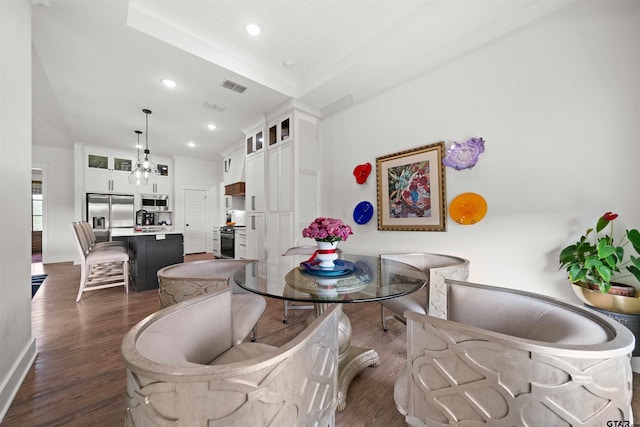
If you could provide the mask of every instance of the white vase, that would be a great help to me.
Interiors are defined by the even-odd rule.
[[[317,241],[318,249],[316,253],[316,260],[320,261],[319,266],[321,268],[334,268],[334,260],[338,258],[338,255],[336,251],[338,241],[330,242]]]

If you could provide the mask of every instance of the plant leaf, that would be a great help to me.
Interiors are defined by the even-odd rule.
[[[616,250],[615,247],[610,244],[606,238],[601,238],[598,242],[597,248],[598,252],[598,256],[600,259],[604,259],[610,256],[615,253]]]
[[[606,220],[604,215],[601,217],[600,217],[597,223],[596,228],[596,232],[599,232],[607,226],[609,222],[607,219]]]
[[[603,281],[608,282],[611,280],[611,269],[603,263],[600,262],[598,265],[595,265],[595,268],[599,275],[602,277]]]
[[[627,270],[633,274],[638,281],[640,281],[640,268],[636,267],[638,266],[632,265],[634,266],[629,266],[628,265]]]
[[[570,268],[568,272],[569,272],[569,277],[571,282],[574,283],[578,281],[583,280],[586,276],[587,270],[583,269],[578,265],[577,264],[573,264]]]
[[[640,254],[640,233],[637,229],[633,229],[631,230],[627,230],[627,237],[638,254]]]
[[[621,246],[617,246],[615,252],[615,256],[616,256],[618,261],[621,263],[624,257],[624,248]]]
[[[613,255],[609,256],[606,258],[604,260],[609,267],[613,270],[616,271],[618,270],[617,265],[617,259],[614,253]]]
[[[640,258],[635,258],[637,257],[630,256],[630,260],[633,265],[626,267],[627,270],[634,275],[635,278],[639,281],[640,281]]]
[[[577,245],[572,245],[567,247],[562,250],[559,256],[559,260],[561,264],[564,264],[573,261],[575,257],[576,253]]]
[[[598,257],[595,255],[591,255],[587,257],[586,256],[584,263],[584,268],[589,269],[593,268],[598,264],[602,264]]]

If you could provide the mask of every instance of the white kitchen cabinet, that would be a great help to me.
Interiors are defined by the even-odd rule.
[[[129,175],[136,162],[136,152],[132,150],[131,153],[115,150],[108,150],[100,147],[86,146],[83,149],[84,167],[84,188],[85,192],[128,194],[161,194],[172,195],[171,186],[171,178],[169,174],[171,170],[171,163],[169,159],[160,157],[154,159],[157,163],[160,174],[150,176],[147,185],[138,185],[129,183]]]
[[[235,258],[238,259],[248,259],[247,242],[247,234],[246,229],[242,228],[235,228],[234,248]]]
[[[170,181],[167,177],[155,176],[150,178],[145,191],[142,192],[145,194],[158,194],[167,195],[171,194],[171,185]],[[146,186],[140,186],[141,189]]]
[[[221,258],[221,248],[220,233],[220,229],[216,227],[214,227],[213,232],[213,256],[216,258]]]
[[[254,154],[263,152],[264,146],[265,132],[264,125],[261,125],[248,133],[245,139],[246,154],[248,157]]]
[[[265,173],[264,151],[247,158],[246,163],[245,203],[245,209],[249,212],[264,212],[265,202]]]
[[[276,143],[268,146],[267,159],[265,165],[267,180],[267,212],[295,212],[296,222],[311,222],[317,215],[319,207],[319,182],[320,154],[318,148],[318,121],[316,117],[297,110],[292,110],[286,115],[275,120],[272,126],[276,126],[276,134],[279,139]],[[281,128],[286,123],[286,130],[285,137],[280,137]]]
[[[266,262],[267,258],[266,243],[266,232],[265,213],[248,213],[246,218],[247,220],[246,226],[247,238],[247,259],[255,259],[259,261],[258,266],[258,274],[264,277],[266,274]]]
[[[135,194],[137,190],[137,185],[128,183],[128,177],[129,173],[125,172],[104,170],[97,170],[85,169],[85,192],[112,193]]]
[[[268,142],[265,166],[267,186],[266,216],[268,264],[267,269],[280,271],[290,267],[291,257],[282,257],[281,255],[288,247],[303,245],[313,245],[313,240],[302,238],[301,231],[320,214],[319,205],[320,156],[318,134],[319,119],[315,115],[293,108],[288,111],[271,119],[268,126]]]
[[[85,176],[85,191],[90,192],[113,193],[132,194],[136,194],[136,186],[129,183],[128,179],[133,163],[133,159],[124,155],[113,154],[105,150],[91,148],[84,152]]]
[[[276,118],[269,123],[268,128],[268,147],[281,143],[284,143],[291,140],[293,137],[292,114],[286,114]]]

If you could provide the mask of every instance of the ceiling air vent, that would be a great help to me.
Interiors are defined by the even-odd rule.
[[[208,102],[205,101],[204,106],[204,107],[208,108],[217,112],[223,112],[227,109],[224,107],[222,107],[216,104],[212,104]]]
[[[234,82],[230,80],[225,80],[222,85],[222,86],[226,88],[234,91],[238,93],[242,93],[247,89],[246,87]]]

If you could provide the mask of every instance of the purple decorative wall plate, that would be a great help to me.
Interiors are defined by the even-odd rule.
[[[443,164],[458,170],[469,168],[471,168],[476,165],[480,154],[484,151],[484,140],[481,138],[472,138],[464,143],[459,143],[453,142],[449,148],[443,160]]]

